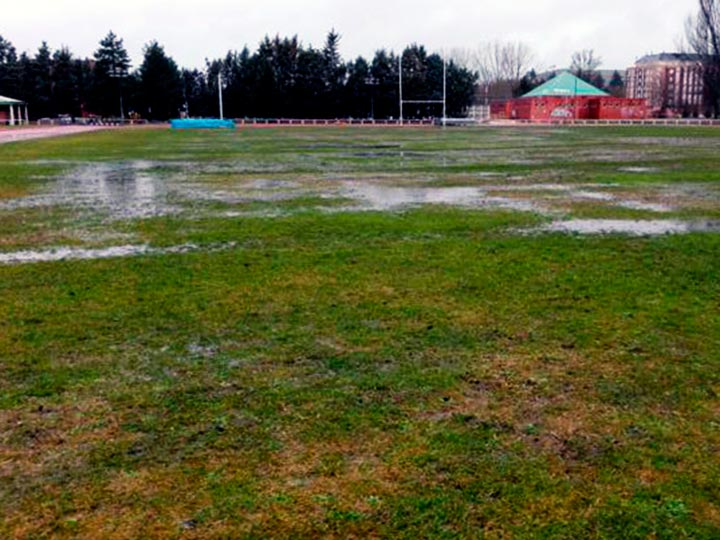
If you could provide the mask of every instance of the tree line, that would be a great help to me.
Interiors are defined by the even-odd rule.
[[[12,43],[0,36],[0,94],[28,102],[32,118],[68,116],[135,117],[153,120],[165,120],[184,114],[195,117],[218,115],[218,83],[222,83],[226,116],[238,118],[391,118],[399,115],[398,95],[399,57],[392,51],[378,50],[370,61],[362,57],[345,62],[339,54],[340,34],[331,30],[322,48],[303,45],[297,37],[266,37],[253,53],[246,47],[239,51],[231,51],[223,58],[207,61],[204,69],[181,68],[157,41],[145,45],[142,62],[137,69],[131,69],[131,61],[122,39],[110,31],[101,41],[92,58],[77,58],[66,46],[54,51],[44,41],[35,54],[17,53]],[[402,51],[404,98],[410,100],[442,100],[444,63],[441,55],[429,53],[422,45],[415,44]],[[450,60],[447,64],[447,111],[449,116],[461,116],[472,103],[477,76],[475,72]],[[441,111],[436,104],[415,104],[405,108],[406,118],[440,116]]]
[[[704,67],[703,72],[707,99],[710,104],[714,117],[720,117],[720,0],[698,0],[697,13],[687,18],[685,25],[686,47],[697,55]]]
[[[35,54],[18,53],[11,43],[0,35],[0,94],[28,101],[32,118],[95,115],[103,117],[135,116],[153,120],[163,120],[183,114],[195,117],[218,115],[218,82],[222,80],[226,116],[240,118],[391,118],[399,116],[398,96],[399,55],[392,51],[378,50],[370,60],[361,57],[345,62],[339,54],[340,35],[331,30],[321,48],[303,45],[297,37],[266,37],[255,50],[230,51],[222,58],[207,61],[202,69],[181,68],[156,40],[145,45],[141,65],[134,70],[122,39],[111,32],[101,40],[92,58],[77,58],[66,46],[54,51],[44,41]],[[454,49],[447,64],[447,115],[461,117],[472,104],[523,95],[553,77],[556,70],[535,71],[533,51],[523,43],[491,42],[472,49]],[[704,67],[706,94],[716,116],[720,115],[720,0],[698,0],[697,12],[686,20],[686,51],[694,53]],[[416,44],[401,51],[405,100],[439,100],[442,96],[443,58]],[[576,52],[571,59],[571,72],[618,97],[625,96],[624,77],[616,70],[607,81],[599,70],[602,60],[590,49]],[[440,116],[439,105],[412,104],[404,108],[406,118]]]

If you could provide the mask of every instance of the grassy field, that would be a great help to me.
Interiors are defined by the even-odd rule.
[[[720,233],[720,130],[649,128],[435,130],[302,128],[178,134],[162,130],[121,130],[0,146],[0,539],[150,539],[381,538],[404,539],[716,539],[720,537]],[[611,220],[629,229],[619,234],[546,233],[548,225],[574,223],[579,219],[589,227]],[[637,235],[632,228],[645,223],[704,224],[705,233]],[[114,248],[145,249],[136,256],[112,257]],[[71,257],[51,261],[61,246]]]

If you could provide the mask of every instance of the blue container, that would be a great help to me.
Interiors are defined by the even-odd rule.
[[[235,129],[235,124],[233,120],[209,119],[177,119],[171,120],[171,129]]]

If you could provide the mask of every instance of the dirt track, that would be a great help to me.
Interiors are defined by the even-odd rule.
[[[0,128],[0,144],[35,139],[63,136],[105,129],[111,129],[106,126],[45,126],[43,127],[13,128]]]

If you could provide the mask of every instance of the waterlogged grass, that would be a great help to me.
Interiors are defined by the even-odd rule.
[[[107,224],[107,229],[159,247],[189,243],[226,249],[117,259],[0,266],[0,538],[480,538],[713,539],[720,536],[720,235],[702,234],[648,238],[516,234],[546,219],[530,214],[429,206],[397,213],[307,211],[317,200],[277,201],[282,217],[169,216]],[[678,146],[678,151],[702,154],[686,166],[699,170],[720,157],[712,148],[720,139],[713,130],[650,130],[411,131],[337,130],[246,131],[235,134],[180,134],[139,130],[1,146],[0,155],[19,165],[51,155],[59,161],[182,158],[224,164],[249,158],[260,168],[269,168],[275,160],[317,175],[345,170],[338,145],[406,145],[429,154],[449,149],[499,147],[513,160],[513,151],[526,143],[566,154],[622,136],[624,148],[641,138],[697,138],[699,147]],[[18,227],[13,212],[2,210],[1,232],[21,245],[52,246],[53,238],[32,236],[34,222]],[[562,179],[582,175],[571,166],[553,163]],[[379,165],[357,161],[353,174],[365,174]],[[647,182],[673,182],[660,173],[647,174]],[[606,165],[580,164],[602,177]],[[718,180],[708,166],[705,183]],[[422,174],[443,169],[437,161]]]

